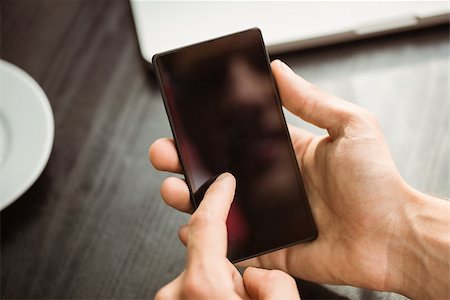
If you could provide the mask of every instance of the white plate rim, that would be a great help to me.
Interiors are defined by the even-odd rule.
[[[54,139],[54,115],[48,98],[43,90],[40,86],[27,72],[15,65],[0,58],[0,68],[10,72],[21,80],[24,84],[29,86],[32,91],[36,96],[36,98],[39,102],[42,109],[46,125],[47,134],[45,136],[44,147],[39,159],[35,164],[29,174],[18,187],[16,192],[12,194],[9,198],[4,199],[0,199],[0,210],[2,210],[18,199],[21,196],[32,186],[42,173],[49,159],[53,147]]]

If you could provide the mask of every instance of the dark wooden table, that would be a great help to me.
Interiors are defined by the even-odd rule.
[[[1,212],[1,298],[150,298],[163,285],[175,277],[184,266],[184,249],[177,237],[177,228],[186,222],[189,217],[164,206],[159,194],[159,184],[166,175],[154,171],[148,163],[147,154],[149,144],[158,137],[171,135],[158,90],[148,69],[141,59],[129,5],[125,0],[76,1],[72,0],[1,0],[1,58],[18,65],[39,82],[50,100],[55,118],[55,142],[49,162],[41,177],[21,198]],[[421,68],[442,82],[448,82],[448,74],[440,68],[426,69],[438,59],[448,63],[448,28],[444,26],[415,32],[287,55],[285,59],[308,78],[345,97],[360,96],[357,92],[369,78],[357,74],[362,70],[389,70],[403,60],[405,54],[411,54],[416,67],[407,71],[419,74]],[[428,167],[408,162],[428,156],[426,147],[419,148],[415,157],[405,156],[401,136],[402,132],[387,133],[387,137],[402,173],[417,186],[441,195],[449,195],[448,179],[442,179],[448,159],[448,147],[440,141],[449,134],[445,129],[435,131],[426,143],[439,146],[433,153],[432,170],[427,170],[425,184],[414,173]],[[439,87],[440,93],[429,96],[438,108],[424,112],[431,123],[448,121],[447,111],[448,86],[439,86],[430,81],[422,89],[430,91]],[[392,129],[392,118],[386,117],[382,108],[387,106],[382,102],[356,102],[380,113],[383,129]],[[305,297],[337,297],[326,289],[302,282]],[[377,297],[368,291],[347,292],[353,298]],[[399,97],[407,97],[403,87],[390,92]],[[345,76],[356,76],[355,81],[342,81]],[[420,123],[420,131],[427,132],[428,125]],[[419,94],[411,107],[423,99]],[[408,116],[397,113],[394,117],[402,116],[408,122]],[[413,88],[420,78],[409,84]],[[395,76],[388,71],[385,76]]]

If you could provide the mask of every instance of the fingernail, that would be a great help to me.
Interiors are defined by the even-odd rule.
[[[230,173],[226,172],[224,173],[223,173],[219,176],[217,177],[216,182],[219,181],[225,180],[225,179],[230,177],[231,175]]]
[[[218,176],[216,180],[217,181],[221,181],[227,179],[229,179],[233,177],[234,179],[234,177],[231,173],[227,172],[220,174],[219,178]]]
[[[294,72],[287,64],[280,60],[281,66],[281,68],[284,72],[289,73],[294,73]]]

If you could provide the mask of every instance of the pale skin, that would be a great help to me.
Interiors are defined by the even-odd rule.
[[[362,108],[324,92],[294,73],[289,67],[280,61],[274,61],[271,65],[283,104],[287,109],[302,119],[328,131],[327,136],[316,136],[302,129],[293,126],[289,127],[291,138],[319,234],[315,241],[298,245],[267,254],[241,263],[246,266],[280,270],[297,277],[320,283],[342,284],[382,291],[392,291],[416,299],[450,299],[450,202],[420,193],[407,184],[398,172],[374,115]],[[165,137],[154,142],[150,148],[149,154],[152,164],[159,170],[181,173],[181,168],[173,140]],[[161,184],[161,195],[167,204],[181,211],[191,213],[193,209],[189,199],[188,187],[182,179],[170,176]],[[186,230],[179,230],[180,239],[185,243],[189,240]]]

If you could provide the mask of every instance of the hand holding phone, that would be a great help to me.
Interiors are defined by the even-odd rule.
[[[417,210],[410,204],[420,202],[421,213],[434,211],[427,222],[448,222],[449,207],[445,201],[432,200],[407,185],[400,175],[392,159],[382,133],[373,114],[360,107],[322,91],[296,74],[281,61],[273,61],[271,66],[283,104],[289,110],[304,120],[327,130],[329,135],[317,136],[294,126],[288,127],[297,159],[302,171],[306,189],[320,234],[315,241],[285,248],[241,262],[240,265],[284,270],[295,277],[321,283],[350,285],[384,291],[396,291],[412,297],[425,298],[425,295],[445,295],[445,284],[434,290],[434,285],[418,285],[416,275],[430,273],[436,283],[448,273],[445,255],[432,255],[435,267],[432,272],[420,258],[411,254],[407,261],[400,259],[408,255],[407,248],[402,247],[402,242],[414,240],[408,233],[410,226],[418,230],[418,223],[408,224],[402,216]],[[157,169],[172,172],[183,172],[173,140],[164,138],[154,142],[150,149],[150,160]],[[161,194],[167,204],[181,211],[192,212],[193,207],[190,201],[188,188],[185,182],[175,177],[170,177],[162,183]],[[436,241],[445,236],[442,231],[436,231]],[[445,252],[446,247],[430,251]],[[187,237],[180,235],[182,241]],[[428,270],[421,273],[421,268]]]

